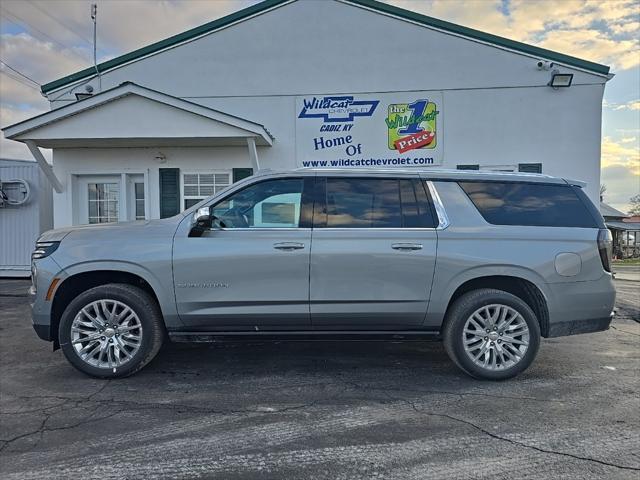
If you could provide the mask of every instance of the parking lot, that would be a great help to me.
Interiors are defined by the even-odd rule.
[[[618,280],[618,317],[608,332],[545,340],[534,366],[515,380],[495,383],[476,381],[460,373],[448,359],[440,343],[310,342],[203,345],[167,345],[152,364],[135,376],[119,381],[99,381],[80,374],[46,343],[38,340],[30,324],[24,281],[0,280],[0,477],[5,479],[54,478],[284,478],[636,478],[640,477],[640,282]]]

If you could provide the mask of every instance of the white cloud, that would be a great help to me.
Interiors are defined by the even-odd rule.
[[[603,168],[615,165],[623,165],[629,168],[634,175],[640,176],[640,149],[636,146],[629,146],[626,144],[634,142],[635,138],[632,139],[632,142],[618,142],[610,137],[604,137],[601,146],[601,156]]]
[[[625,212],[629,210],[629,199],[640,192],[640,177],[633,174],[628,166],[622,165],[611,165],[602,169],[601,174],[601,183],[608,187],[604,195],[604,201],[609,204]]]
[[[39,114],[47,110],[46,108],[24,107],[18,107],[4,104],[0,106],[0,125],[3,126],[11,125]],[[3,134],[0,143],[0,158],[21,159],[25,159],[32,160],[33,158],[25,145],[19,142],[5,139]],[[51,158],[51,150],[42,150],[49,162]]]
[[[635,100],[624,103],[615,103],[609,102],[604,98],[602,104],[603,108],[610,109],[614,111],[629,110],[640,110],[640,100]]]
[[[627,212],[629,205],[629,199],[640,192],[640,144],[637,137],[624,138],[618,142],[609,137],[605,137],[602,142],[601,159],[602,157],[601,182],[607,186],[607,190],[605,194],[605,201],[617,208]]]
[[[613,110],[640,110],[640,100],[635,100],[637,101],[626,102],[628,103],[616,105]]]
[[[501,0],[386,0],[394,5],[448,21],[509,38],[611,66],[618,71],[640,66],[640,50],[638,13],[640,6],[637,0],[572,0],[554,1],[511,0],[508,4],[508,15],[503,12]]]
[[[42,84],[73,72],[87,66],[82,60],[73,55],[73,49],[62,49],[50,42],[43,41],[25,32],[17,34],[3,33],[0,37],[0,55],[3,61],[15,69],[27,75],[34,80]]]

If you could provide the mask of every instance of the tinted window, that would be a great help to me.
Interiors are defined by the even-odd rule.
[[[570,185],[531,184],[508,182],[460,182],[459,184],[468,195],[488,223],[500,225],[547,226],[578,227],[596,227],[595,221],[583,203],[578,197]]]
[[[303,179],[284,179],[261,182],[254,184],[231,195],[212,207],[212,212],[224,228],[295,228],[299,226],[303,183]]]
[[[400,180],[401,198],[401,205],[403,225],[404,228],[432,228],[436,226],[426,191],[423,182],[416,179],[412,180]]]
[[[327,208],[326,226],[332,228],[396,228],[433,227],[433,219],[427,197],[421,182],[410,180],[386,179],[340,178],[327,178],[326,194]]]

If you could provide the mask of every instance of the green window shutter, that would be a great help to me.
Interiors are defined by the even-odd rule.
[[[457,169],[460,170],[479,170],[479,165],[477,164],[469,164],[467,165],[457,165]]]
[[[173,216],[180,212],[180,197],[179,174],[180,170],[177,168],[159,168],[159,175],[160,209],[160,217],[165,218]]]
[[[520,172],[531,173],[542,173],[542,164],[540,163],[522,163],[518,165],[518,171]]]
[[[234,168],[232,169],[233,175],[233,183],[235,183],[243,179],[253,175],[253,168]]]

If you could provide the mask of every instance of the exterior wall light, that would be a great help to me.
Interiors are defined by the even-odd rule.
[[[567,87],[571,86],[573,78],[573,74],[559,73],[558,70],[553,70],[551,79],[547,85],[555,89]]]

